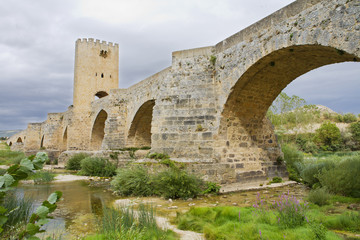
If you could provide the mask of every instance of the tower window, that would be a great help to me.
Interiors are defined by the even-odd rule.
[[[97,73],[95,73],[95,76],[97,76]]]
[[[108,53],[106,50],[101,50],[99,56],[104,57],[102,58],[106,58]]]
[[[110,77],[111,79],[111,74]]]
[[[101,78],[105,77],[104,76],[103,72],[101,75]]]

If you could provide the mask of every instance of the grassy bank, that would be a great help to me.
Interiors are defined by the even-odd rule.
[[[25,155],[23,152],[11,151],[9,146],[4,142],[0,143],[0,165],[5,165],[18,164],[24,157],[25,159]]]
[[[206,239],[269,239],[275,240],[280,239],[307,239],[311,240],[316,239],[344,239],[334,232],[341,232],[350,236],[360,233],[360,215],[358,211],[346,209],[346,206],[353,204],[359,204],[360,199],[347,198],[341,197],[332,197],[329,205],[321,207],[298,200],[292,196],[283,196],[274,202],[270,201],[259,196],[259,201],[255,202],[252,207],[233,207],[229,206],[209,207],[198,207],[192,208],[186,213],[182,214],[178,213],[175,222],[180,229],[194,231],[204,233]]]
[[[140,204],[139,208],[135,211],[133,208],[125,207],[121,207],[116,209],[107,207],[103,208],[103,215],[101,219],[99,219],[100,225],[98,230],[98,234],[85,237],[85,240],[90,240],[127,239],[146,240],[150,239],[163,240],[167,240],[178,239],[176,235],[172,231],[168,230],[163,230],[157,226],[156,222],[155,213],[155,209],[151,206]]]

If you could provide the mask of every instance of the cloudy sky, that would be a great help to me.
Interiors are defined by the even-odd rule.
[[[120,51],[120,62],[119,87],[125,88],[171,65],[171,52],[186,49],[213,45],[292,2],[291,0],[157,0],[47,0],[1,0],[0,15],[0,130],[25,129],[28,122],[40,122],[45,120],[47,112],[64,112],[72,102],[72,97],[75,41],[79,38],[94,38],[119,43]],[[304,98],[310,103],[325,105],[339,112],[347,112],[360,113],[358,94],[360,90],[360,63],[347,63],[333,65],[318,69],[302,76],[286,89],[287,94],[294,94]]]

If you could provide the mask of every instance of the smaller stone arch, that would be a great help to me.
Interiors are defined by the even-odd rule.
[[[16,142],[19,143],[23,143],[21,136],[20,138],[19,136]]]
[[[9,145],[10,146],[12,146],[12,142],[10,140]]]
[[[108,96],[108,93],[104,91],[100,91],[95,94],[95,99],[103,98],[104,97]]]
[[[106,111],[105,110],[101,110],[98,114],[95,120],[92,128],[91,139],[91,149],[94,150],[100,150],[101,148],[102,142],[105,135],[105,123],[107,119],[108,115]]]
[[[40,148],[41,149],[45,148],[44,147],[44,134],[41,139]]]
[[[67,132],[68,128],[66,127],[63,134],[63,139],[62,144],[63,142],[63,149],[66,150],[67,150]]]

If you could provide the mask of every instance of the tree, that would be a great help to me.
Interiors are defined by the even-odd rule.
[[[316,133],[314,138],[314,142],[318,144],[323,150],[328,151],[335,151],[340,148],[340,145],[342,141],[341,133],[339,129],[335,124],[328,121],[328,122],[323,123],[320,128],[316,130]]]
[[[359,143],[360,145],[360,121],[353,123],[350,125],[350,131],[352,135],[353,140]]]

